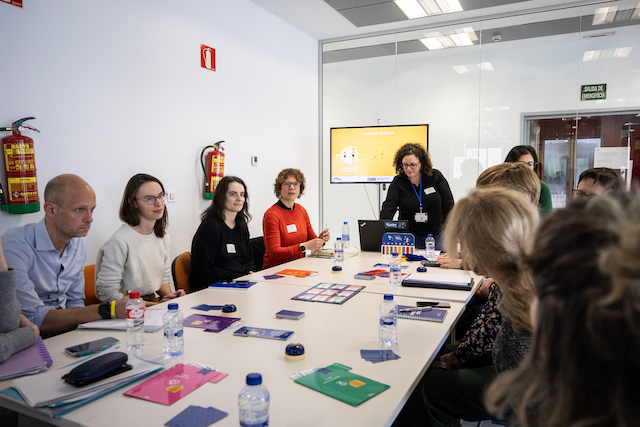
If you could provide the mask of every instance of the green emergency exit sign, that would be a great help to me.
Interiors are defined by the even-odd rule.
[[[602,100],[606,99],[607,84],[593,84],[589,85],[581,85],[581,101],[598,100]]]

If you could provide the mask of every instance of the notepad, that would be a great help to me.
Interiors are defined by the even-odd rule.
[[[34,374],[45,371],[52,365],[52,359],[41,337],[38,336],[36,344],[13,355],[4,362],[0,364],[0,380],[4,380],[21,376]]]
[[[447,315],[447,310],[427,307],[423,310],[416,310],[409,312],[398,312],[398,318],[426,321],[433,322],[442,323]],[[416,307],[402,305],[398,305],[398,310],[414,308]]]

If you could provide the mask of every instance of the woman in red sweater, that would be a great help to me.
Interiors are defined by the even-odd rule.
[[[330,237],[328,228],[324,230],[317,236],[311,226],[307,212],[302,206],[295,203],[296,199],[304,194],[305,182],[304,174],[298,169],[287,168],[279,173],[274,184],[274,193],[280,200],[266,211],[263,220],[263,231],[266,250],[264,257],[263,269],[283,263],[305,256],[307,251],[320,250]]]

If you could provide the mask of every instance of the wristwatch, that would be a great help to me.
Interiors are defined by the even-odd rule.
[[[304,244],[301,243],[300,246],[300,248],[302,252],[303,256],[305,256],[306,252],[306,248]]]
[[[107,302],[99,304],[99,313],[103,319],[111,319],[110,306],[111,305]]]

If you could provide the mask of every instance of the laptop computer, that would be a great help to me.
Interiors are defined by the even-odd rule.
[[[370,251],[381,252],[381,245],[383,234],[390,232],[400,232],[405,233],[409,232],[407,221],[377,220],[358,220],[358,227],[360,239],[361,251]]]

